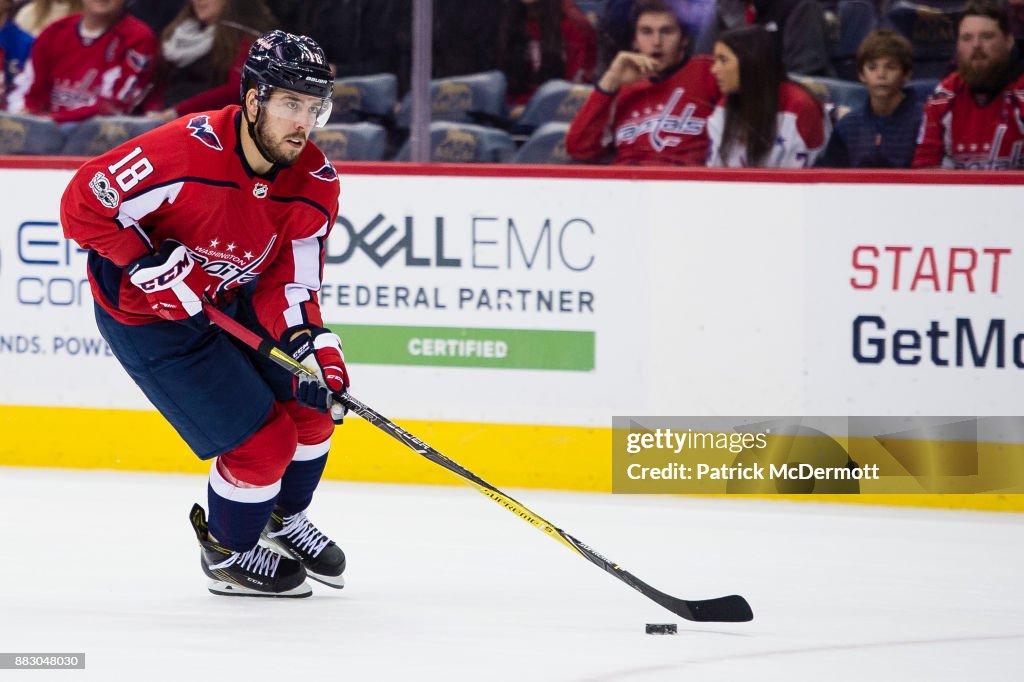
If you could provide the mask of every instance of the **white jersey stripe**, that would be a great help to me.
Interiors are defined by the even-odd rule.
[[[302,304],[311,300],[311,292],[320,291],[320,238],[326,235],[329,225],[325,222],[313,236],[291,241],[291,245],[294,268],[294,282],[285,286],[284,295],[288,305],[283,314],[286,325],[290,327],[306,323],[301,308]]]

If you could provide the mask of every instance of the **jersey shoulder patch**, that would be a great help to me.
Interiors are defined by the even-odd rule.
[[[211,124],[207,115],[198,115],[190,119],[186,127],[191,131],[191,136],[197,139],[208,147],[217,151],[222,151],[223,147]]]
[[[313,177],[326,182],[332,182],[338,178],[337,172],[331,163],[325,158],[322,166],[318,169],[309,173],[313,176]]]

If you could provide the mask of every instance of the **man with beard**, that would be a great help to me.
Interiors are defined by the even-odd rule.
[[[189,516],[200,543],[202,569],[211,579],[210,592],[230,596],[303,597],[311,595],[306,576],[338,589],[344,585],[345,553],[310,522],[305,513],[325,467],[334,422],[344,415],[327,391],[343,392],[349,383],[339,338],[324,326],[318,300],[326,239],[338,212],[339,182],[333,167],[307,136],[330,117],[332,81],[325,54],[312,39],[275,30],[254,42],[242,72],[242,105],[182,117],[82,165],[62,197],[61,218],[66,236],[89,250],[88,269],[98,327],[122,366],[200,459],[212,461],[208,484],[209,522],[198,503]],[[316,374],[317,380],[294,382],[288,373],[264,360],[211,325],[202,310],[206,300],[262,336],[279,344]],[[281,553],[257,544],[261,536]]]
[[[719,89],[711,71],[712,59],[707,56],[688,57],[688,31],[666,0],[637,0],[632,10],[633,50],[619,52],[571,123],[566,139],[566,151],[576,160],[599,161],[614,150],[615,164],[701,166],[705,164],[708,146],[707,121],[719,96]]]
[[[958,24],[957,62],[958,70],[942,81],[927,102],[913,162],[915,168],[935,167],[965,169],[1003,170],[1024,168],[1024,66],[1015,47],[1006,10],[996,0],[973,0],[966,5]]]

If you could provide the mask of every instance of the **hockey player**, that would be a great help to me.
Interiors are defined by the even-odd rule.
[[[1006,10],[995,0],[973,0],[965,6],[957,27],[957,70],[939,84],[927,102],[912,165],[916,168],[938,167],[974,170],[1014,170],[1024,168],[1024,66],[1015,47]]]
[[[82,13],[68,16],[49,25],[33,44],[29,59],[15,81],[8,98],[8,111],[48,116],[58,123],[79,121],[98,115],[131,114],[150,89],[158,47],[156,36],[148,26],[125,12],[125,0],[84,0]]]
[[[66,236],[89,250],[88,271],[99,329],[126,371],[201,459],[212,459],[208,489],[209,523],[198,504],[190,516],[201,547],[201,564],[215,594],[255,596],[304,597],[311,593],[306,576],[337,588],[344,586],[345,553],[307,519],[306,512],[325,466],[334,422],[344,415],[320,382],[297,382],[211,326],[201,307],[206,298],[240,322],[284,347],[334,391],[344,391],[349,382],[339,338],[324,327],[318,302],[325,243],[338,211],[339,181],[333,167],[307,137],[312,129],[327,122],[333,81],[322,49],[311,39],[274,30],[254,42],[242,73],[242,104],[180,118],[84,164],[62,197],[61,216]],[[285,556],[257,544],[261,535]]]
[[[617,54],[572,122],[566,137],[566,150],[575,160],[598,161],[615,148],[615,164],[704,166],[708,142],[706,122],[720,93],[710,71],[712,60],[706,56],[688,57],[688,32],[666,0],[637,0],[632,11],[634,44],[635,52],[624,51]]]

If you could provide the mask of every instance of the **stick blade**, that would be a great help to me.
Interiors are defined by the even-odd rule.
[[[685,619],[698,622],[747,622],[753,619],[752,609],[744,597],[737,595],[731,595],[707,600],[684,600],[668,596],[665,601],[659,600],[663,606],[677,615]]]
[[[754,612],[746,601],[737,594],[731,594],[726,597],[717,597],[713,599],[679,599],[660,592],[649,596],[655,601],[687,621],[694,621],[698,623],[745,623],[754,620]]]

